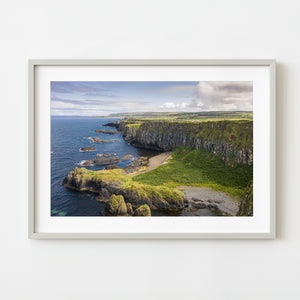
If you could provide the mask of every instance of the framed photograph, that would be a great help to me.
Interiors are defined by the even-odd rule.
[[[275,235],[275,60],[29,60],[29,238],[48,239],[273,239]]]

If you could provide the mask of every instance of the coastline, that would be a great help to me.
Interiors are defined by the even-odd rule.
[[[174,151],[169,151],[163,150],[164,152],[146,159],[139,153],[137,158],[129,160],[127,164],[119,166],[107,164],[104,170],[93,171],[94,164],[90,165],[88,169],[84,168],[70,171],[68,175],[63,181],[63,186],[78,191],[89,191],[93,193],[99,194],[96,198],[97,202],[108,203],[112,195],[123,195],[125,203],[130,203],[135,210],[141,205],[149,205],[155,216],[212,216],[216,215],[223,216],[236,216],[239,208],[240,197],[235,199],[226,192],[216,189],[212,184],[210,189],[205,183],[201,188],[201,180],[198,185],[192,182],[185,184],[184,180],[180,186],[181,180],[173,183],[170,176],[170,183],[164,184],[146,179],[141,181],[139,175],[143,176],[147,173],[152,174],[159,174],[168,167],[169,160],[173,166],[173,174],[178,172],[179,176],[185,176],[182,168],[174,169],[173,158]],[[116,127],[122,136],[121,141],[137,149],[149,149],[148,145],[137,144],[130,134],[137,134],[133,131],[139,128],[136,126],[129,126],[130,132],[126,131],[124,125],[124,120],[118,120],[117,122],[103,123],[100,126],[107,127]],[[106,182],[99,178],[110,174],[114,174],[110,182]],[[149,124],[148,122],[147,133],[151,132],[158,135],[165,132],[164,127],[158,131],[149,131]],[[185,164],[186,167],[190,166],[195,168],[191,162]],[[106,134],[106,130],[99,130],[99,134]],[[113,173],[113,169],[123,171]],[[176,196],[173,200],[171,195],[173,192]],[[182,197],[176,194],[176,191],[183,195]],[[128,185],[128,177],[132,178]],[[93,128],[93,131],[97,133],[97,129]],[[147,137],[143,136],[144,140],[147,141]],[[213,151],[208,151],[213,156]],[[167,193],[163,192],[167,188]],[[175,130],[174,134],[179,133]],[[162,134],[160,138],[165,137]],[[199,151],[198,149],[194,150],[190,151]],[[159,166],[163,168],[158,170]],[[137,175],[139,179],[134,178]],[[121,128],[119,124],[123,124]],[[148,173],[152,171],[156,173]],[[178,154],[176,158],[178,161]]]

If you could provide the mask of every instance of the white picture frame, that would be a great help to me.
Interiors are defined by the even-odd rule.
[[[275,60],[268,60],[29,60],[28,67],[29,75],[29,122],[28,126],[29,138],[29,154],[28,161],[29,165],[28,182],[28,237],[34,239],[274,239],[276,235],[275,200],[276,142],[276,99],[275,95],[276,87]],[[47,97],[40,97],[39,86],[41,82],[40,77],[44,75],[39,69],[54,68],[58,69],[53,73],[58,74],[60,68],[75,70],[82,67],[86,70],[93,67],[124,68],[138,67],[143,69],[159,67],[160,69],[173,67],[179,68],[183,67],[190,68],[230,68],[238,71],[259,68],[264,69],[263,74],[268,96],[265,102],[258,121],[265,115],[265,127],[264,144],[255,148],[254,152],[260,153],[267,158],[267,169],[263,168],[266,183],[264,193],[256,192],[254,202],[263,197],[267,218],[261,228],[257,223],[252,226],[239,227],[235,230],[220,231],[215,227],[210,225],[205,229],[198,230],[190,225],[184,225],[184,219],[180,221],[184,229],[175,231],[168,231],[167,229],[150,231],[131,230],[123,231],[121,227],[108,231],[103,227],[102,231],[77,230],[71,223],[68,228],[61,222],[65,218],[60,218],[54,226],[48,230],[39,227],[42,219],[39,212],[41,200],[50,206],[47,195],[43,196],[38,192],[38,181],[50,186],[50,182],[42,179],[41,165],[42,150],[39,146],[42,142],[37,133],[37,128],[41,128],[41,122],[48,122],[39,115],[41,101],[47,101]],[[260,136],[259,127],[254,126],[254,135]],[[139,223],[133,224],[131,228],[139,227]],[[77,216],[77,222],[81,221]],[[218,217],[214,217],[217,223]],[[266,198],[261,195],[268,195]],[[136,218],[131,218],[136,222]]]

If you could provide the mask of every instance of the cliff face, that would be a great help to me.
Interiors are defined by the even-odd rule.
[[[251,182],[247,187],[245,190],[245,191],[244,195],[240,204],[239,210],[237,215],[240,216],[253,216],[253,182]]]
[[[180,146],[190,147],[194,149],[204,148],[206,150],[219,155],[229,164],[234,163],[253,164],[253,121],[225,121],[203,122],[167,122],[163,121],[139,122],[134,123],[127,121],[122,121],[115,125],[123,134],[124,138],[133,144],[140,147],[165,151],[170,151]]]

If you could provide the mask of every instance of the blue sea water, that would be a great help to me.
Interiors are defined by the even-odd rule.
[[[95,129],[112,130],[117,130],[114,128],[102,126],[107,123],[119,120],[115,118],[68,117],[51,116],[51,216],[103,216],[102,212],[104,208],[105,204],[95,200],[96,194],[88,192],[80,192],[72,190],[61,185],[62,181],[73,168],[79,167],[82,161],[94,158],[99,154],[109,154],[114,153],[121,158],[130,153],[134,159],[140,156],[153,156],[155,152],[139,149],[131,145],[123,139],[121,132],[113,135],[93,132]],[[119,142],[105,143],[95,143],[86,137],[98,137],[104,140],[119,140]],[[95,147],[97,151],[87,152],[80,152],[80,148],[89,146]],[[87,169],[94,170],[102,170],[106,166],[86,166]],[[124,167],[132,161],[123,161],[117,164],[120,167]]]

